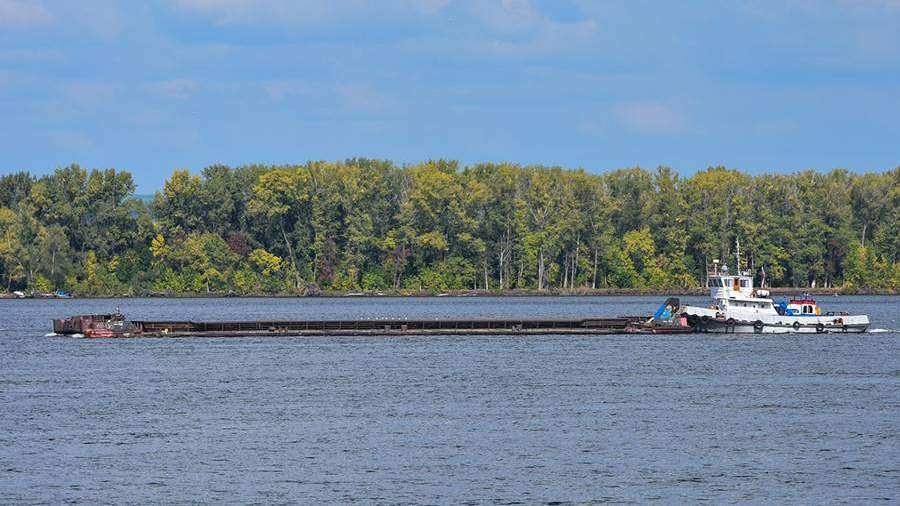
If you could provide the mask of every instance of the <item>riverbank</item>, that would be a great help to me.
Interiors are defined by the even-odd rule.
[[[525,297],[548,296],[558,297],[575,296],[703,296],[708,294],[709,290],[705,288],[666,290],[654,289],[616,288],[591,289],[547,289],[543,290],[529,289],[497,290],[450,290],[446,291],[410,290],[341,291],[337,290],[308,290],[304,293],[290,294],[282,293],[278,294],[258,293],[238,294],[231,292],[144,292],[113,294],[74,294],[63,297],[55,297],[44,294],[19,296],[13,293],[0,293],[0,299],[41,298],[45,299],[74,297],[81,298],[285,298],[308,297],[438,297]],[[861,295],[898,295],[896,291],[884,290],[871,290],[852,288],[808,288],[779,287],[768,289],[773,297],[784,297],[804,293],[816,296]]]

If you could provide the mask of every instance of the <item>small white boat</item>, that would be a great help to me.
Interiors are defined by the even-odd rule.
[[[709,307],[683,306],[678,311],[695,330],[703,332],[736,333],[825,333],[832,332],[861,333],[867,330],[870,324],[868,315],[851,315],[845,312],[823,312],[814,299],[807,295],[793,298],[786,302],[776,303],[770,298],[767,290],[755,289],[750,271],[740,272],[736,275],[729,275],[727,265],[719,271],[717,261],[713,271],[708,274],[708,285],[713,302]]]

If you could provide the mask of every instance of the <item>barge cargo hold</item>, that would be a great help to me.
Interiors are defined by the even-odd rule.
[[[122,338],[137,337],[245,337],[268,336],[300,337],[307,336],[403,336],[454,335],[533,335],[556,334],[590,335],[595,334],[652,333],[666,334],[691,332],[691,328],[682,322],[661,322],[645,317],[633,317],[525,320],[521,319],[416,320],[363,320],[231,321],[209,322],[128,320],[121,314],[75,316],[53,321],[54,333],[61,335],[82,335],[86,337]]]

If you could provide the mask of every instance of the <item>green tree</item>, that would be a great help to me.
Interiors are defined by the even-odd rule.
[[[279,168],[261,175],[259,181],[253,188],[253,195],[248,205],[249,212],[263,219],[268,226],[277,230],[283,242],[285,252],[290,260],[292,274],[295,280],[295,288],[300,289],[301,279],[293,238],[299,225],[308,224],[310,220],[309,202],[310,198],[310,177],[307,172],[288,168]]]
[[[600,174],[550,167],[484,163],[461,168],[456,161],[436,160],[400,167],[389,161],[357,158],[334,163],[317,161],[287,166],[248,165],[235,168],[219,165],[207,166],[198,177],[176,169],[149,206],[132,196],[136,188],[129,173],[112,169],[86,170],[74,163],[38,178],[23,172],[0,177],[0,277],[8,290],[72,289],[79,293],[103,294],[234,290],[240,293],[300,293],[321,287],[345,290],[400,288],[439,290],[474,289],[617,287],[673,289],[697,285],[713,258],[760,275],[764,268],[769,286],[838,286],[887,291],[900,289],[900,168],[882,173],[856,174],[844,170],[753,175],[717,166],[684,178],[665,166],[651,172],[637,167]]]

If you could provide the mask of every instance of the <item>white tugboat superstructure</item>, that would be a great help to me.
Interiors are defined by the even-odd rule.
[[[700,331],[730,333],[788,333],[865,332],[869,326],[868,315],[853,315],[843,312],[822,312],[814,300],[807,295],[793,298],[788,302],[776,304],[769,296],[768,291],[754,288],[752,275],[746,271],[731,276],[726,265],[719,270],[715,260],[713,271],[708,273],[707,283],[713,303],[710,307],[683,306],[678,310],[691,326]]]

